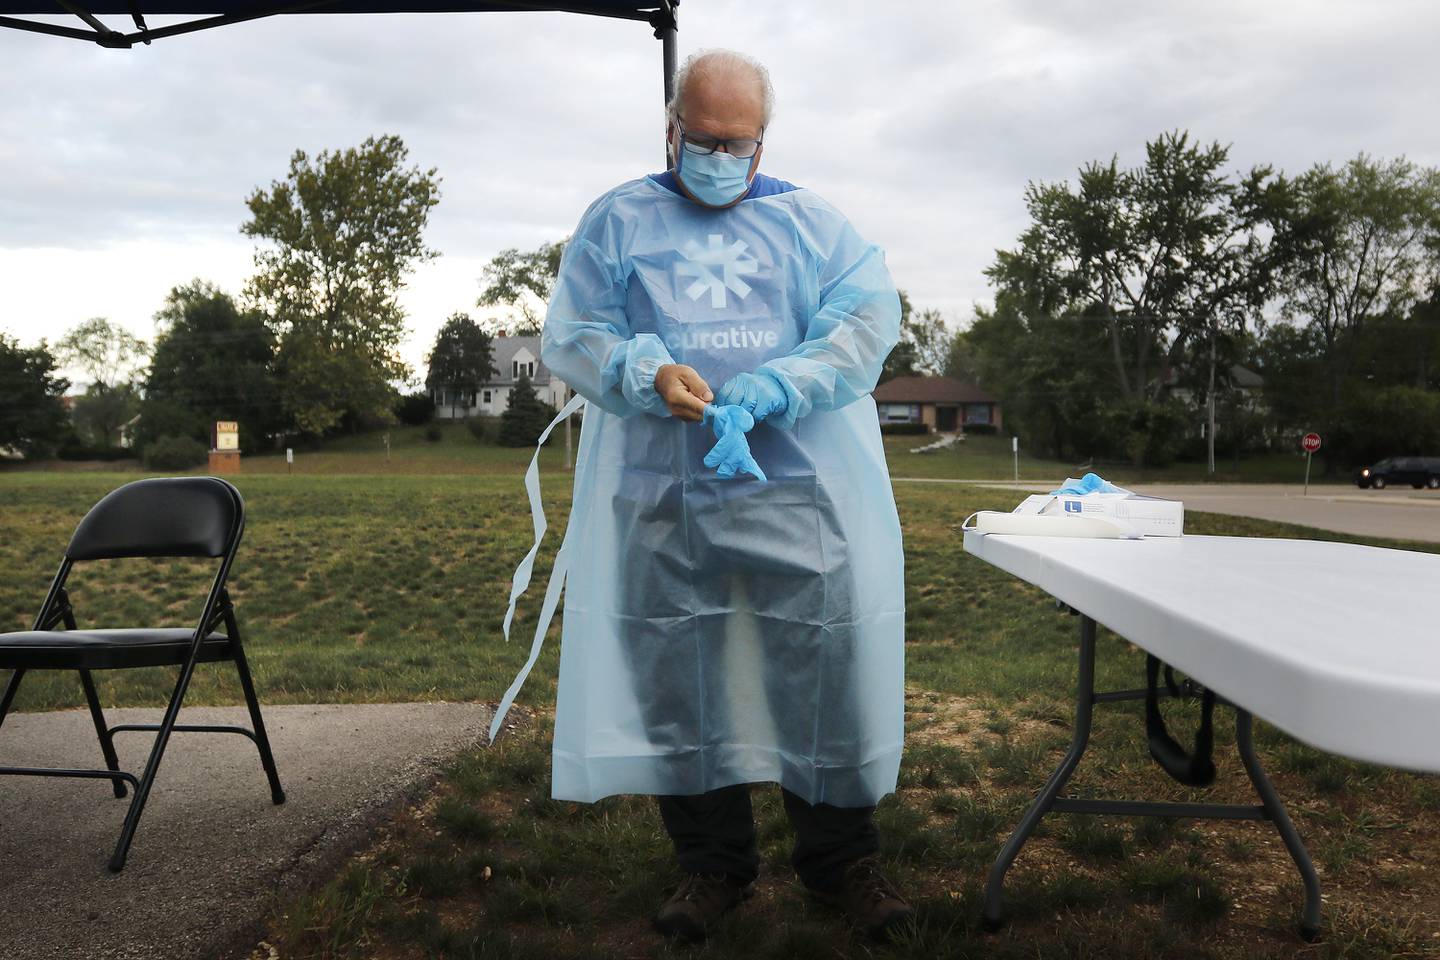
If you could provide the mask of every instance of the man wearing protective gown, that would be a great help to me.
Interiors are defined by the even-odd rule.
[[[712,51],[691,57],[678,72],[667,124],[672,169],[619,185],[590,205],[565,250],[542,336],[542,362],[588,401],[578,453],[572,513],[562,549],[568,560],[553,760],[553,796],[588,803],[616,793],[655,794],[685,880],[655,918],[662,932],[693,939],[709,933],[718,917],[749,893],[759,865],[748,784],[777,781],[797,837],[792,863],[804,884],[880,935],[910,915],[910,908],[876,868],[875,803],[895,788],[903,737],[903,561],[899,526],[871,392],[899,332],[899,299],[879,248],[863,240],[839,212],[815,193],[757,173],[773,96],[764,67],[739,53]]]

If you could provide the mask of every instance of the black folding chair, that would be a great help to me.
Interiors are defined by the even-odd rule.
[[[234,611],[225,583],[244,529],[244,503],[236,487],[216,477],[149,478],[129,483],[109,493],[86,514],[74,533],[31,631],[0,634],[0,668],[14,671],[0,701],[1,725],[27,670],[78,670],[106,765],[105,770],[0,767],[0,774],[110,779],[116,799],[126,797],[126,782],[135,789],[117,845],[108,865],[113,873],[122,869],[171,732],[238,732],[256,743],[275,805],[285,801],[243,650]],[[221,559],[196,628],[78,629],[65,584],[73,565],[80,562],[131,557],[204,557]],[[107,728],[90,671],[178,664],[181,670],[161,724],[123,724]],[[197,662],[234,661],[254,728],[177,724],[176,718]],[[142,777],[119,770],[111,734],[124,731],[158,731]]]

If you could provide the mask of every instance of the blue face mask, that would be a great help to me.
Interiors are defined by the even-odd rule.
[[[710,206],[720,207],[731,203],[744,194],[749,186],[747,175],[753,158],[739,158],[719,151],[706,155],[696,154],[686,150],[681,146],[676,165],[676,175],[690,193],[701,202]]]

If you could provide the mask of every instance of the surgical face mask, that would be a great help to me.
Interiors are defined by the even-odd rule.
[[[682,146],[677,155],[676,175],[691,194],[704,204],[717,207],[728,205],[744,194],[749,187],[748,174],[753,158],[740,158],[718,151],[707,155],[695,154]]]

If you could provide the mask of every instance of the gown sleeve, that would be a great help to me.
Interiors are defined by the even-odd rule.
[[[873,392],[885,360],[900,337],[900,301],[881,248],[864,240],[838,211],[821,202],[798,230],[819,258],[820,301],[818,310],[808,323],[804,340],[791,352],[763,363],[758,371],[773,376],[786,392],[788,403],[784,413],[771,416],[766,422],[782,428],[792,428],[798,419],[813,411],[837,409]]]
[[[626,312],[626,276],[618,257],[618,230],[611,222],[605,197],[588,209],[564,251],[541,337],[541,358],[546,367],[593,404],[624,418],[642,412],[669,417],[668,406],[655,390],[654,379],[659,367],[675,362],[659,337],[650,333],[632,334]]]

